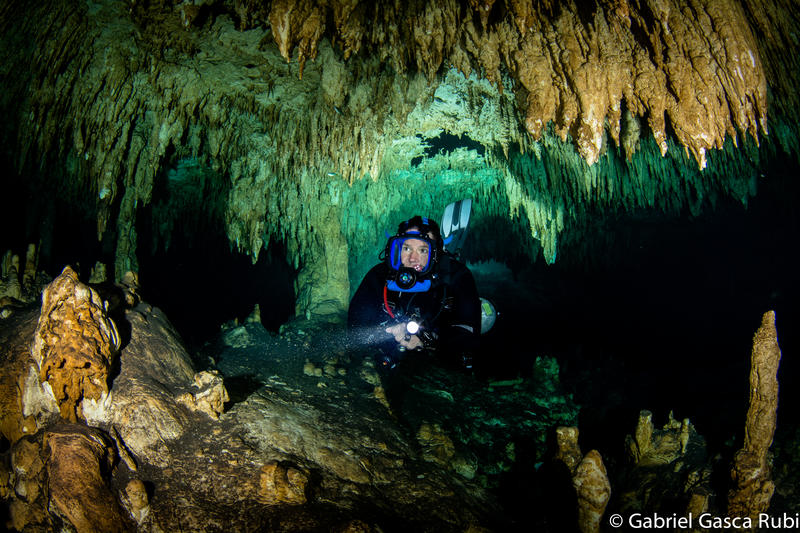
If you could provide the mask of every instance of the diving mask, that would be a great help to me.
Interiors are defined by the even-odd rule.
[[[437,247],[435,241],[415,230],[411,230],[405,233],[391,237],[387,243],[385,254],[385,260],[390,269],[389,279],[387,285],[390,290],[406,292],[423,292],[429,290],[431,283],[431,277],[437,260]],[[404,253],[408,259],[405,266],[402,261]]]

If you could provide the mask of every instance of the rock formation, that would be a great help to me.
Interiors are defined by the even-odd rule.
[[[143,250],[169,246],[176,234],[191,241],[208,230],[224,232],[233,247],[255,259],[273,241],[285,245],[288,262],[298,270],[297,312],[328,319],[339,315],[349,287],[364,274],[385,229],[415,211],[433,214],[457,197],[481,198],[474,213],[477,220],[506,220],[528,257],[556,261],[560,239],[577,240],[589,223],[589,213],[643,208],[698,213],[723,196],[745,203],[755,190],[757,160],[775,153],[775,147],[798,151],[794,111],[797,58],[782,62],[796,32],[796,6],[787,0],[773,0],[765,6],[744,0],[638,3],[605,1],[530,4],[525,2],[364,3],[287,0],[267,4],[250,1],[96,3],[29,3],[15,0],[2,7],[0,24],[8,53],[0,67],[9,84],[3,107],[10,119],[2,138],[21,149],[14,166],[21,186],[53,192],[52,174],[61,189],[56,202],[70,202],[95,218],[99,239],[114,227],[115,280],[136,269]],[[151,242],[139,243],[143,210],[152,220]],[[463,140],[455,150],[441,150],[442,134]],[[50,212],[44,196],[31,207],[32,218]],[[782,98],[768,120],[768,88]],[[28,47],[14,46],[19,36],[32,36]],[[344,251],[349,251],[350,271],[341,270]],[[420,186],[430,194],[408,198]]]
[[[619,488],[618,495],[619,502],[616,511],[627,517],[632,513],[663,513],[665,502],[669,501],[671,505],[684,506],[684,517],[691,515],[696,519],[702,512],[720,513],[717,509],[709,509],[715,493],[712,487],[712,470],[714,466],[707,455],[705,440],[687,418],[682,421],[675,420],[671,411],[666,422],[660,429],[653,426],[653,412],[642,410],[639,415],[634,433],[626,437],[627,456],[630,463],[624,476],[625,486]]]
[[[0,263],[0,320],[7,319],[18,310],[37,299],[43,287],[48,281],[46,274],[38,271],[37,247],[30,243],[27,247],[24,265],[20,261],[20,257],[9,250],[5,252]]]
[[[127,530],[121,508],[115,494],[111,491],[106,478],[116,459],[115,447],[100,431],[78,425],[58,425],[44,434],[43,446],[46,456],[49,502],[78,532],[121,532]]]
[[[42,297],[42,311],[35,334],[32,354],[38,366],[42,383],[46,383],[54,395],[63,418],[74,422],[84,418],[82,401],[99,400],[108,394],[111,369],[121,343],[115,324],[107,316],[107,304],[103,302],[95,291],[79,281],[76,272],[67,266],[62,273],[45,290]]]
[[[762,322],[754,337],[751,355],[750,388],[750,401],[746,419],[743,447],[736,453],[731,473],[734,485],[728,496],[728,515],[732,517],[746,517],[752,519],[754,526],[758,523],[758,515],[767,511],[775,488],[771,474],[772,468],[769,450],[772,443],[777,421],[778,395],[778,386],[777,374],[781,356],[775,324],[775,313],[769,310],[762,318]]]
[[[653,436],[653,430],[652,413],[648,411],[642,411],[640,414],[634,437],[628,441],[629,454],[634,462],[638,463],[641,460],[650,452],[653,444],[652,440]]]
[[[577,499],[577,526],[582,533],[599,533],[603,514],[611,496],[611,488],[607,473],[600,453],[596,450],[592,450],[583,457],[578,442],[578,428],[563,426],[556,429],[557,449],[555,459],[564,463],[572,478],[572,483]]]
[[[655,430],[653,425],[651,412],[644,410],[640,413],[634,436],[627,436],[626,441],[629,458],[636,464],[664,464],[672,462],[686,454],[690,439],[697,439],[696,431],[688,419],[681,421],[675,420],[670,412],[668,421],[661,430]]]
[[[555,458],[563,462],[573,476],[575,475],[577,469],[583,458],[578,442],[578,427],[567,427],[561,426],[556,429],[557,452]]]
[[[302,504],[306,502],[305,492],[308,481],[308,476],[296,468],[283,466],[274,462],[262,466],[259,478],[260,489],[259,494],[259,501],[266,504],[273,505],[282,503],[295,504]]]
[[[203,412],[212,418],[217,419],[223,413],[224,405],[229,399],[228,393],[224,386],[222,376],[216,371],[202,371],[194,375],[194,381],[191,392],[187,392],[178,397],[178,401],[195,410]]]
[[[446,60],[468,75],[475,69],[482,69],[489,80],[500,86],[503,66],[519,84],[518,97],[522,98],[525,127],[537,141],[548,123],[555,122],[562,139],[571,133],[589,165],[595,162],[601,150],[606,118],[614,140],[618,143],[623,99],[633,115],[646,116],[663,152],[667,151],[664,119],[672,120],[680,143],[692,152],[703,167],[706,150],[721,147],[726,135],[737,136],[736,131],[766,132],[766,79],[745,9],[733,2],[710,4],[695,1],[691,6],[694,16],[686,16],[677,1],[656,5],[602,2],[582,11],[575,3],[535,8],[524,2],[510,2],[505,13],[488,22],[494,3],[472,2],[466,10],[457,1],[417,8],[400,2],[355,7],[351,2],[316,3],[304,0],[273,3],[266,16],[282,56],[289,62],[296,51],[301,76],[306,60],[317,57],[319,41],[325,33],[326,14],[331,14],[336,26],[329,31],[342,42],[345,58],[359,51],[366,42],[379,46],[401,73],[413,64],[431,80]],[[244,4],[238,14],[251,26],[264,20],[263,8]],[[728,51],[723,55],[707,52],[722,47]],[[481,24],[475,24],[474,14],[478,14]],[[647,35],[647,40],[637,39],[637,35]]]
[[[572,420],[576,407],[558,391],[556,365],[542,365],[535,384],[519,379],[508,393],[471,390],[471,383],[440,369],[425,374],[406,405],[433,401],[416,435],[406,431],[384,397],[385,405],[375,399],[374,390],[381,382],[373,367],[321,338],[323,349],[316,357],[320,372],[303,373],[308,340],[286,365],[284,353],[267,354],[259,387],[230,406],[226,384],[215,369],[196,372],[179,336],[161,311],[141,301],[130,305],[120,292],[98,292],[82,284],[71,269],[66,269],[45,292],[40,316],[27,309],[10,318],[1,330],[3,437],[11,449],[0,471],[0,493],[9,502],[10,524],[20,530],[38,530],[60,522],[79,531],[201,530],[221,524],[232,530],[338,530],[362,522],[367,530],[378,530],[379,524],[404,523],[415,529],[480,530],[503,518],[486,476],[498,477],[516,461],[515,440],[545,441],[544,430],[556,420]],[[32,353],[61,353],[82,342],[96,350],[102,336],[109,346],[119,346],[105,390],[60,398],[45,380]],[[245,322],[253,342],[225,347],[221,361],[233,365],[236,352],[263,354],[255,322]],[[85,370],[64,364],[59,383],[94,383]],[[102,295],[117,294],[113,316],[120,343],[110,343],[108,301],[99,301]],[[498,427],[496,413],[471,410],[474,404],[490,410],[496,401],[510,428]],[[67,424],[60,416],[66,403],[76,422]],[[540,409],[534,401],[545,390],[551,402]],[[464,399],[462,404],[453,402],[453,393]]]
[[[611,495],[611,489],[606,470],[599,452],[591,449],[577,466],[573,480],[578,499],[578,526],[582,533],[599,533],[604,512]]]

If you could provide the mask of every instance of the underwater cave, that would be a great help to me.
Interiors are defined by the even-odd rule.
[[[797,130],[800,10],[790,1],[725,0],[721,5],[569,3],[557,8],[504,0],[434,3],[271,2],[168,0],[28,3],[12,0],[0,8],[3,125],[0,134],[6,222],[0,230],[0,350],[1,362],[0,520],[11,530],[199,531],[614,531],[613,515],[635,530],[631,517],[797,517],[800,419],[788,406],[797,404],[798,295],[800,135]],[[401,222],[419,214],[440,222],[449,203],[472,200],[468,229],[457,258],[467,266],[496,321],[474,344],[474,367],[457,370],[432,357],[387,370],[376,366],[374,339],[347,329],[349,303]],[[778,372],[757,366],[778,353]]]

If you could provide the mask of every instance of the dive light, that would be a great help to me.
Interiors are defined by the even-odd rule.
[[[406,334],[404,338],[405,341],[409,341],[413,335],[419,333],[421,326],[420,322],[415,318],[411,318],[406,324]],[[406,350],[405,346],[400,345],[398,348],[401,352]],[[420,345],[417,349],[421,349]]]

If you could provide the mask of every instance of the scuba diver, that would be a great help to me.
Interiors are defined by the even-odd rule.
[[[380,352],[379,363],[385,369],[393,368],[410,353],[435,354],[440,361],[448,366],[472,370],[474,353],[478,345],[481,325],[481,305],[474,279],[468,268],[445,249],[439,227],[435,221],[420,215],[400,223],[396,235],[389,238],[381,257],[382,261],[367,273],[350,302],[348,323],[351,333],[376,345]]]

